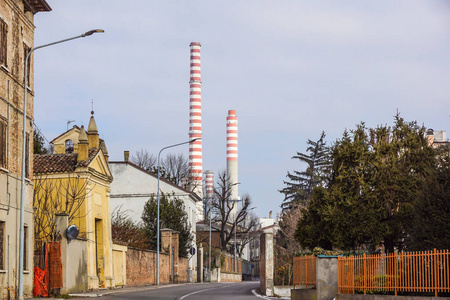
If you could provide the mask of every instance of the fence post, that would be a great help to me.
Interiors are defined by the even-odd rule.
[[[364,262],[364,295],[366,295],[367,278],[366,267],[366,255],[364,252],[363,256]]]
[[[398,286],[398,266],[397,253],[398,252],[394,251],[394,284],[395,284],[394,288],[395,292],[395,296],[397,296]]]
[[[305,289],[307,289],[308,275],[308,256],[305,256]]]
[[[434,268],[435,274],[434,278],[435,278],[434,282],[435,292],[435,297],[438,297],[438,272],[437,255],[437,251],[435,247],[434,250]]]

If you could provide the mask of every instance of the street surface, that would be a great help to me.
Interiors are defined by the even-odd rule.
[[[143,290],[131,292],[121,292],[103,296],[101,300],[133,299],[147,299],[170,300],[205,300],[209,299],[220,300],[232,299],[241,300],[251,300],[260,299],[253,294],[252,290],[256,289],[260,286],[260,281],[246,281],[248,282],[236,283],[219,283],[197,284],[193,284],[159,288],[155,289]]]

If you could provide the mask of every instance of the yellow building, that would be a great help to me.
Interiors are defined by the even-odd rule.
[[[54,154],[34,156],[34,177],[35,187],[34,206],[38,208],[35,211],[35,238],[43,240],[58,239],[59,232],[54,231],[54,214],[65,213],[69,215],[69,225],[76,224],[80,231],[79,238],[87,240],[85,248],[87,262],[80,261],[80,264],[86,264],[87,274],[79,274],[87,277],[87,289],[109,288],[114,286],[112,255],[110,196],[110,184],[113,180],[108,165],[108,155],[104,141],[99,138],[98,132],[94,116],[91,115],[87,133],[83,127],[76,126],[54,139],[51,143],[54,147]]]

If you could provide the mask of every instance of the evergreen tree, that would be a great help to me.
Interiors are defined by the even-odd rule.
[[[47,154],[48,152],[48,151],[45,147],[45,143],[44,138],[40,132],[35,129],[33,131],[33,148],[34,154]]]
[[[391,253],[396,249],[400,251],[405,247],[404,243],[407,237],[407,227],[413,220],[413,206],[417,198],[426,187],[426,180],[432,174],[436,157],[434,151],[428,145],[424,126],[420,127],[414,122],[406,122],[397,114],[393,128],[379,127],[373,131],[372,135],[374,156],[372,161],[374,168],[374,173],[370,182],[372,198],[380,202],[378,208],[379,229],[382,233],[381,237],[386,251]]]
[[[298,225],[296,235],[300,243],[309,247],[326,246],[330,243],[335,247],[344,250],[354,250],[360,247],[373,248],[383,242],[387,253],[395,249],[402,250],[408,237],[408,226],[412,223],[414,214],[413,207],[418,197],[423,191],[433,171],[435,156],[425,137],[425,128],[417,126],[416,122],[406,122],[397,114],[394,127],[380,126],[375,129],[369,129],[362,123],[349,133],[346,131],[341,139],[336,142],[331,151],[332,164],[329,183],[326,189],[316,193]],[[331,231],[324,237],[319,235],[318,229]]]
[[[309,145],[305,153],[297,152],[297,155],[293,156],[292,159],[298,159],[307,165],[306,170],[302,171],[295,171],[292,173],[288,172],[287,176],[290,181],[284,181],[286,187],[279,191],[285,195],[284,203],[280,206],[285,209],[290,209],[294,205],[306,205],[311,197],[314,187],[322,185],[325,183],[327,176],[326,172],[329,165],[329,149],[326,145],[325,138],[325,132],[322,132],[320,138],[315,142],[308,139],[307,144]]]
[[[410,223],[409,233],[407,241],[407,250],[420,251],[436,249],[450,249],[450,147],[445,147],[437,150],[436,163],[433,174],[428,176],[425,188],[418,198],[414,206],[414,221]]]
[[[188,218],[187,214],[184,210],[184,206],[183,201],[173,196],[171,197],[163,193],[160,196],[160,229],[164,228],[168,228],[179,232],[179,255],[182,257],[186,257],[192,244],[193,238],[190,232],[190,227],[188,223]],[[145,204],[142,216],[143,224],[146,236],[149,238],[151,249],[156,249],[157,240],[156,236],[157,232],[157,200],[152,196]]]

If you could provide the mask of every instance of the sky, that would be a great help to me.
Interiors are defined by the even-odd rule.
[[[35,81],[34,92],[35,123],[47,139],[51,140],[67,130],[67,120],[76,120],[69,125],[88,125],[92,100],[100,136],[105,140],[111,161],[123,161],[123,152],[128,149],[132,155],[143,148],[156,156],[161,148],[188,140],[189,110],[189,43],[201,42],[202,84],[203,170],[213,170],[217,174],[226,169],[226,117],[229,109],[237,110],[239,128],[239,195],[250,194],[258,217],[268,217],[269,211],[278,214],[284,197],[279,192],[288,171],[302,170],[305,166],[290,158],[298,152],[305,152],[307,139],[316,140],[324,130],[328,146],[341,136],[345,129],[352,129],[363,120],[370,127],[392,124],[397,110],[404,119],[435,130],[450,130],[450,2],[445,0],[310,1],[292,0],[231,0],[225,1],[195,0],[133,1],[99,0],[56,1],[47,0],[53,11],[35,15],[35,46],[79,35],[91,29],[105,29],[103,33],[38,50],[34,54]],[[184,145],[163,153],[182,153],[188,156],[188,146]]]

